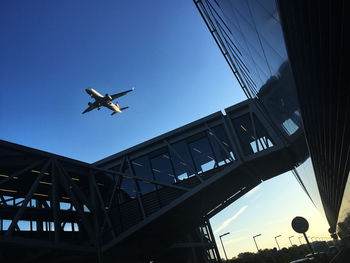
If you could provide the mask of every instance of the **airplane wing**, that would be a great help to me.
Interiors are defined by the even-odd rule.
[[[97,107],[93,104],[92,104],[90,105],[89,106],[86,110],[85,110],[81,113],[84,114],[91,111]]]
[[[131,89],[120,93],[119,93],[111,95],[112,99],[113,100],[120,97],[125,95],[130,92],[134,90],[134,88]]]

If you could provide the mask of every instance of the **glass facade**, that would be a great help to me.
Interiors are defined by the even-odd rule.
[[[255,116],[254,114],[246,114],[242,116],[233,120],[233,125],[237,134],[238,134],[241,145],[245,154],[249,155],[266,149],[274,145],[272,138],[271,139],[266,130],[261,123]]]
[[[181,181],[201,174],[207,171],[211,170],[235,160],[233,152],[233,148],[230,144],[229,137],[223,125],[219,125],[200,132],[186,139],[170,144],[166,147],[152,151],[141,157],[131,160],[128,162],[124,160],[124,168],[122,172],[125,174],[122,178],[120,184],[120,191],[125,194],[127,198],[120,198],[120,202],[125,202],[129,200],[137,198],[138,191],[142,196],[163,188],[164,187],[150,182],[148,180],[166,184],[175,184]],[[144,178],[146,180],[136,180],[132,177]],[[120,163],[111,170],[117,170],[117,167],[121,167]]]
[[[127,168],[123,171],[126,175],[128,175],[129,178],[122,178],[121,183],[120,189],[124,192],[131,198],[135,198],[136,196],[136,182],[132,179],[128,179],[132,177],[131,176],[130,170],[131,169]]]
[[[306,161],[299,165],[296,169],[301,179],[307,190],[307,191],[315,205],[323,216],[326,217],[325,214],[324,209],[320,209],[324,207],[323,206],[320,195],[317,185],[315,174],[310,157],[308,157]]]
[[[213,128],[208,132],[209,136],[208,136],[212,146],[213,146],[213,150],[215,154],[215,157],[219,166],[227,163],[231,161],[231,160],[235,160],[235,155],[234,157],[233,149],[236,145],[231,145],[229,138],[225,130],[225,129],[224,125],[220,125]]]
[[[349,246],[350,228],[350,176],[348,176],[348,177],[345,188],[342,203],[340,209],[337,227],[337,232],[340,237],[344,240],[345,239]]]
[[[189,144],[189,147],[191,151],[195,165],[197,173],[201,173],[211,169],[215,168],[216,164],[215,157],[211,146],[207,137],[204,137]]]
[[[176,178],[173,166],[169,156],[170,156],[168,152],[166,152],[162,154],[152,158],[151,161],[152,169],[154,174],[155,180],[161,182],[171,184],[175,182],[176,182]]]
[[[172,145],[170,151],[171,160],[172,160],[174,167],[175,173],[178,179],[181,180],[194,176],[195,174],[193,159],[192,155],[190,153],[188,144],[184,141],[180,141]]]
[[[142,177],[146,179],[153,180],[154,180],[153,173],[150,162],[149,161],[148,156],[146,156],[136,159],[131,162],[133,167],[134,172],[137,177]],[[146,181],[138,181],[138,185],[140,189],[141,193],[145,194],[151,192],[155,190],[155,185],[151,184]]]
[[[238,57],[242,64],[240,68],[242,75],[246,77],[247,82],[259,89],[272,77],[277,75],[280,67],[287,59],[287,54],[284,44],[282,32],[275,1],[267,0],[263,1],[247,0],[227,0],[218,2],[218,6],[223,15],[222,17],[226,24],[227,28],[230,32],[230,37],[235,47],[231,48],[241,55]],[[211,2],[212,6],[217,5],[213,2]],[[248,70],[243,67],[246,65]]]
[[[267,109],[275,122],[282,130],[290,134],[290,130],[296,129],[296,127],[292,128],[290,126],[299,126],[301,123],[301,117],[293,112],[298,111],[298,106],[295,92],[294,81],[289,63],[275,1],[271,0],[258,1],[252,0],[228,0],[224,1],[205,1],[212,10],[213,18],[216,22],[227,49],[231,56],[242,79],[244,84],[250,91],[253,97],[258,97]]]
[[[221,50],[226,59],[248,97],[255,97],[259,99],[259,105],[267,112],[270,119],[292,144],[299,137],[304,136],[300,111],[297,98],[293,74],[289,62],[277,7],[275,0],[225,0],[221,1],[205,0],[197,4]],[[241,147],[245,154],[253,154],[261,150],[272,147],[275,143],[267,134],[263,126],[255,117],[247,114],[231,121],[241,143]],[[310,158],[296,168],[313,201],[324,215],[324,211]],[[304,156],[305,152],[298,152],[298,147],[294,147],[295,153]]]

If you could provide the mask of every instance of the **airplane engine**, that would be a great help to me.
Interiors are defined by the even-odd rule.
[[[112,98],[109,94],[105,94],[105,98],[109,98],[107,99],[112,100]]]
[[[92,106],[93,103],[89,102],[88,101],[88,105],[91,106]]]

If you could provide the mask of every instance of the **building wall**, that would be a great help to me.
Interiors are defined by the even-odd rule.
[[[293,74],[289,62],[280,21],[277,5],[274,0],[226,0],[222,1],[203,1],[198,5],[208,24],[215,37],[224,54],[227,52],[228,61],[234,71],[236,70],[241,81],[242,88],[248,90],[247,96],[258,97],[261,105],[266,111],[274,124],[285,136],[286,140],[292,143],[302,137],[305,144],[302,120],[298,102]],[[307,192],[320,212],[324,215],[324,210],[320,196],[310,156],[307,150],[305,161],[299,164],[296,170],[306,188]],[[295,147],[295,154],[304,155],[304,147]]]

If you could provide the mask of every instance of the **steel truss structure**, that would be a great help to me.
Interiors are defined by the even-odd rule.
[[[219,259],[217,250],[208,219],[261,182],[290,169],[300,161],[293,153],[293,144],[287,143],[265,119],[253,100],[248,100],[224,110],[227,115],[218,112],[199,120],[93,164],[85,163],[49,153],[1,141],[0,180],[0,240],[4,257],[17,246],[30,249],[31,258],[25,254],[11,254],[21,260],[40,262],[55,256],[57,263],[73,259],[77,262],[108,262],[117,258],[124,259],[150,259],[154,258],[161,259],[164,255],[168,256],[175,250],[186,248],[206,247],[207,254],[202,255],[204,261],[213,262]],[[156,164],[160,157],[163,162],[168,162],[172,170],[166,174],[160,172],[166,169]],[[196,229],[197,234],[188,235]]]

